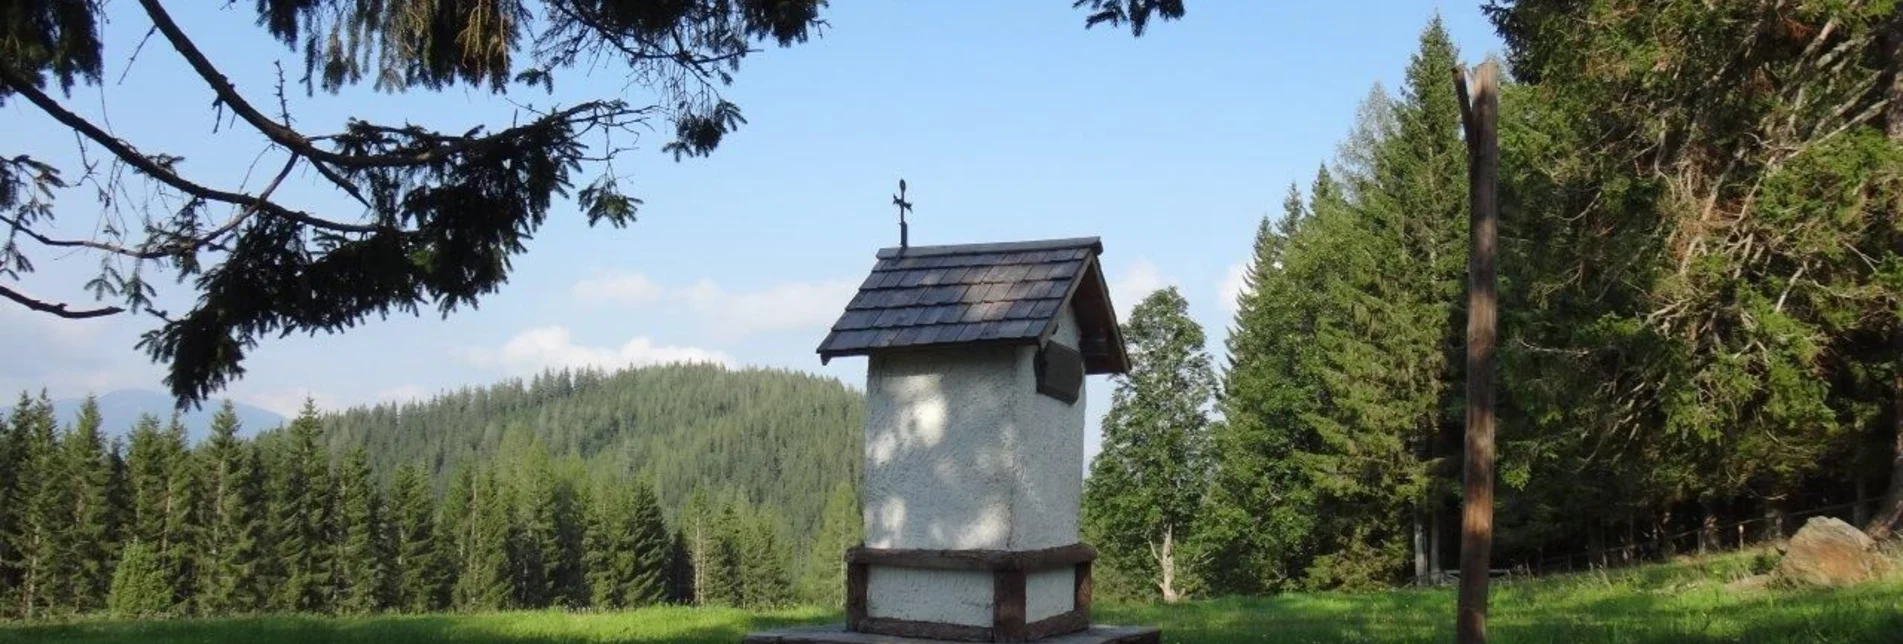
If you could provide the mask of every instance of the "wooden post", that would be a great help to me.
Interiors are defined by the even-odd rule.
[[[1492,535],[1495,441],[1494,379],[1497,311],[1496,275],[1498,208],[1496,196],[1498,173],[1498,65],[1489,59],[1474,70],[1471,98],[1464,69],[1455,68],[1455,81],[1469,155],[1470,203],[1470,239],[1466,382],[1467,412],[1465,450],[1461,572],[1458,596],[1457,641],[1463,644],[1484,644]]]

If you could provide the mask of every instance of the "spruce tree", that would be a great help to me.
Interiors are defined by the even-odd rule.
[[[1310,583],[1321,586],[1372,587],[1399,579],[1414,534],[1445,494],[1447,440],[1459,432],[1453,415],[1462,376],[1448,356],[1464,345],[1463,289],[1465,246],[1465,157],[1459,137],[1459,112],[1447,74],[1457,56],[1437,17],[1423,31],[1400,98],[1371,97],[1350,150],[1345,199],[1321,201],[1330,195],[1314,195],[1315,238],[1303,252],[1331,262],[1312,288],[1317,397],[1327,402],[1304,416],[1318,446],[1302,459],[1323,495],[1318,501],[1317,558],[1309,565]]]
[[[857,491],[850,482],[840,482],[834,486],[825,505],[823,521],[804,562],[804,572],[800,574],[798,600],[823,606],[843,606],[845,575],[844,554],[847,549],[861,544],[863,539],[863,523]]]
[[[122,618],[148,618],[170,614],[175,606],[173,591],[168,579],[169,573],[157,553],[141,540],[134,538],[127,546],[115,567],[108,600],[108,608],[114,616]]]
[[[498,610],[512,606],[519,589],[513,585],[517,569],[511,558],[511,544],[516,542],[511,510],[503,488],[493,470],[486,469],[471,474],[468,483],[457,486],[468,493],[460,518],[458,550],[460,557],[453,593],[453,603],[456,609],[464,611]]]
[[[12,597],[16,614],[26,619],[43,617],[53,612],[61,599],[58,593],[59,537],[63,528],[70,523],[69,508],[64,501],[66,482],[60,478],[55,424],[51,402],[44,392],[35,400],[23,392],[10,418],[12,432],[18,436],[18,447],[14,455],[16,483],[13,524],[0,527],[9,543],[12,573],[16,579]]]
[[[445,608],[446,579],[441,547],[450,543],[438,534],[434,514],[434,506],[428,485],[421,471],[413,464],[407,464],[395,470],[389,494],[392,574],[394,590],[392,606],[405,611],[419,613]]]
[[[145,415],[137,422],[130,437],[130,447],[126,457],[127,478],[130,497],[130,538],[143,542],[163,572],[163,577],[175,600],[189,599],[197,542],[194,533],[198,527],[192,516],[196,509],[196,468],[187,450],[185,430],[177,416],[163,430],[157,417]]]
[[[111,583],[112,566],[115,554],[111,549],[112,512],[110,507],[113,466],[101,435],[102,421],[96,399],[89,395],[82,404],[73,426],[60,440],[60,466],[68,485],[65,496],[69,505],[66,516],[70,522],[62,531],[58,549],[61,574],[65,576],[63,604],[66,609],[76,613],[88,613],[102,609]]]
[[[270,512],[267,524],[271,543],[275,589],[271,598],[271,606],[277,610],[321,612],[329,609],[330,554],[325,531],[328,522],[329,458],[322,444],[322,429],[313,401],[307,400],[300,415],[290,423],[271,461],[271,475],[267,481]]]
[[[260,514],[263,493],[260,473],[256,468],[255,448],[238,436],[240,425],[232,401],[226,400],[212,419],[211,433],[198,456],[205,474],[204,544],[199,568],[198,605],[201,612],[210,615],[249,612],[263,608],[259,597],[263,580],[259,575],[258,560],[264,553],[263,526]]]
[[[626,608],[624,580],[631,558],[627,545],[629,533],[626,528],[628,513],[625,490],[613,481],[604,481],[593,494],[587,513],[587,527],[585,538],[587,581],[590,591],[590,605],[598,610]]]
[[[792,590],[785,560],[785,554],[776,524],[766,513],[755,511],[742,519],[739,529],[734,532],[735,569],[740,585],[738,605],[756,609],[784,606],[792,600]]]
[[[697,573],[701,581],[700,594],[704,604],[722,606],[742,606],[745,600],[745,583],[741,575],[741,562],[747,554],[745,542],[746,530],[738,500],[728,499],[704,523],[706,544],[701,563],[697,567]]]
[[[1314,406],[1309,291],[1289,248],[1303,232],[1308,216],[1300,192],[1291,184],[1280,221],[1272,223],[1266,218],[1259,224],[1227,345],[1229,366],[1223,374],[1220,404],[1224,420],[1212,426],[1213,481],[1197,521],[1194,549],[1199,560],[1223,563],[1206,567],[1202,579],[1214,593],[1254,594],[1283,590],[1299,580],[1306,566],[1314,524],[1314,491],[1294,458],[1298,449],[1312,449],[1301,423]]]
[[[588,584],[591,590],[591,604],[597,608],[626,608],[657,603],[666,598],[672,537],[667,528],[650,481],[642,477],[631,481],[607,481],[594,494],[587,535]]]
[[[635,606],[659,603],[666,598],[666,584],[672,548],[672,539],[651,479],[641,477],[632,482],[632,503],[628,530],[631,536],[630,547],[635,559],[631,576],[625,577],[623,596],[628,605]]]
[[[334,576],[332,582],[334,608],[341,613],[362,614],[378,610],[386,604],[383,593],[388,587],[388,564],[384,559],[379,501],[371,476],[366,450],[360,446],[347,455],[333,478],[333,512],[330,532]]]
[[[188,434],[180,414],[174,413],[163,435],[165,457],[165,479],[162,538],[158,551],[180,613],[188,612],[195,605],[196,585],[203,544],[203,522],[200,516],[203,500],[201,484],[205,476],[199,459],[194,458],[189,448]]]
[[[16,552],[14,548],[15,531],[20,513],[19,470],[27,442],[25,433],[17,429],[12,419],[30,403],[22,391],[22,401],[16,410],[0,411],[0,617],[10,616],[16,604],[13,600],[13,594],[19,582]]]
[[[1207,409],[1214,393],[1214,376],[1202,329],[1188,316],[1187,303],[1173,286],[1150,294],[1135,306],[1123,333],[1130,347],[1131,370],[1117,379],[1110,409],[1104,417],[1102,451],[1093,460],[1083,499],[1083,518],[1087,539],[1096,546],[1114,584],[1120,573],[1131,585],[1122,592],[1151,597],[1146,585],[1167,602],[1181,600],[1193,576],[1183,544],[1193,541],[1194,520],[1209,481]]]

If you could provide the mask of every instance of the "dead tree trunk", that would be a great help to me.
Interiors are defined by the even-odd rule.
[[[1697,551],[1701,556],[1719,548],[1719,533],[1717,512],[1713,502],[1709,499],[1701,499],[1700,505],[1702,514],[1697,542]]]
[[[1428,586],[1428,558],[1423,517],[1424,508],[1417,508],[1413,515],[1412,538],[1412,544],[1414,555],[1414,586]]]
[[[1165,526],[1160,547],[1154,542],[1150,544],[1150,550],[1153,558],[1158,567],[1159,577],[1156,584],[1165,603],[1178,603],[1184,598],[1176,586],[1176,553],[1173,530],[1170,526]]]
[[[1493,535],[1494,447],[1495,410],[1492,379],[1495,366],[1497,306],[1496,276],[1498,215],[1496,193],[1498,170],[1497,126],[1498,110],[1498,65],[1487,60],[1474,71],[1471,99],[1465,72],[1455,69],[1456,90],[1461,106],[1468,151],[1471,204],[1467,346],[1467,417],[1465,451],[1461,576],[1458,595],[1457,641],[1463,644],[1485,643],[1491,544]]]
[[[1785,538],[1785,521],[1787,513],[1785,509],[1786,497],[1782,495],[1765,498],[1763,510],[1764,525],[1760,538],[1764,543],[1779,543]]]

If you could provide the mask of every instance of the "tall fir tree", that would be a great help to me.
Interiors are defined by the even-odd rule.
[[[171,614],[176,606],[168,572],[157,552],[135,536],[128,544],[116,564],[108,598],[108,609],[114,616],[122,618],[150,618]]]
[[[512,547],[518,540],[506,492],[493,469],[483,468],[471,473],[467,482],[451,489],[467,493],[467,499],[461,502],[459,533],[458,550],[461,556],[453,589],[453,606],[463,611],[497,610],[512,607],[520,591],[512,582],[518,579],[519,563],[511,559]]]
[[[733,531],[734,551],[737,556],[734,567],[740,582],[739,604],[756,609],[784,606],[792,600],[792,586],[788,576],[787,557],[776,521],[768,514],[755,509],[743,517],[737,530]]]
[[[23,412],[29,403],[22,391],[22,400],[14,410],[0,410],[0,616],[10,616],[16,605],[13,595],[20,581],[17,568],[18,558],[14,548],[15,533],[21,511],[20,470],[27,442],[25,433],[13,422],[16,415]]]
[[[270,604],[275,610],[321,612],[329,610],[331,559],[325,529],[329,522],[329,456],[323,446],[322,429],[313,401],[307,400],[299,416],[290,423],[269,461],[272,475],[267,479],[270,511],[267,525],[271,548],[274,590]]]
[[[113,561],[111,491],[113,465],[101,434],[102,420],[96,398],[89,396],[83,402],[71,428],[60,440],[60,467],[68,486],[65,495],[69,524],[60,532],[59,567],[66,579],[63,585],[66,592],[61,600],[67,610],[78,613],[87,613],[102,609],[110,586]]]
[[[1118,378],[1103,425],[1102,451],[1094,458],[1084,494],[1083,515],[1086,538],[1097,546],[1112,585],[1120,578],[1131,585],[1122,592],[1178,602],[1186,593],[1194,572],[1184,544],[1193,541],[1194,522],[1209,481],[1208,410],[1215,388],[1213,368],[1205,348],[1205,332],[1188,315],[1186,299],[1173,287],[1151,293],[1135,306],[1123,331],[1130,348],[1131,370]]]
[[[1300,192],[1291,184],[1281,219],[1273,224],[1265,218],[1258,227],[1253,251],[1235,307],[1235,319],[1227,340],[1228,369],[1224,370],[1220,402],[1224,420],[1212,427],[1212,483],[1198,519],[1193,551],[1200,560],[1223,563],[1206,567],[1201,578],[1211,591],[1226,594],[1254,594],[1283,590],[1299,582],[1307,564],[1314,528],[1314,493],[1295,456],[1298,450],[1313,449],[1302,420],[1314,407],[1309,290],[1289,250],[1309,219]]]
[[[812,550],[805,560],[805,569],[799,577],[798,600],[823,606],[843,606],[845,587],[844,552],[851,547],[861,545],[863,540],[863,521],[857,489],[847,481],[835,485],[829,494],[819,532],[813,540]]]
[[[702,585],[700,592],[704,604],[721,606],[743,606],[746,600],[746,585],[742,569],[742,561],[748,555],[744,541],[747,531],[742,502],[731,497],[722,501],[705,523],[706,543],[702,562],[697,566]]]
[[[396,470],[392,478],[389,500],[389,514],[393,587],[392,605],[399,610],[418,613],[446,608],[446,571],[440,546],[447,543],[437,531],[434,513],[434,504],[428,484],[419,468],[412,464],[406,464]]]
[[[54,612],[62,599],[57,591],[60,554],[57,549],[62,528],[70,523],[67,505],[64,501],[66,482],[60,479],[56,425],[50,400],[44,392],[35,400],[23,392],[10,417],[11,430],[17,441],[14,455],[16,479],[12,523],[1,527],[11,559],[7,562],[15,579],[12,594],[13,613],[27,619],[42,617]]]
[[[610,481],[602,483],[594,493],[586,541],[588,577],[592,605],[597,608],[614,609],[640,606],[658,603],[666,597],[672,536],[667,527],[651,483],[645,477],[631,481]]]
[[[261,511],[264,498],[261,474],[258,470],[255,447],[237,435],[241,428],[233,402],[226,400],[212,418],[209,436],[198,455],[204,472],[204,545],[199,567],[198,604],[201,613],[213,615],[256,611],[263,608],[262,585],[258,560],[265,554],[264,529]]]
[[[162,428],[158,418],[146,414],[137,421],[130,436],[126,462],[130,515],[129,538],[142,542],[162,572],[162,576],[175,602],[190,596],[191,563],[194,557],[192,533],[197,525],[191,520],[194,509],[194,468],[187,450],[185,430],[177,419]]]
[[[333,604],[340,613],[363,614],[381,609],[387,602],[384,593],[389,587],[388,577],[389,565],[385,557],[380,500],[372,479],[366,449],[358,447],[347,454],[332,479],[332,503],[335,509],[329,531],[333,555],[332,572]]]
[[[180,414],[174,413],[164,432],[164,449],[167,455],[163,512],[163,539],[159,546],[162,561],[173,589],[177,612],[187,613],[194,607],[197,590],[196,584],[202,551],[204,523],[199,516],[203,503],[202,483],[205,477],[200,461],[191,454],[188,431]]]

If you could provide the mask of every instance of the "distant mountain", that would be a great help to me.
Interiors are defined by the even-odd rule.
[[[98,400],[103,421],[103,430],[106,436],[123,436],[128,434],[141,415],[149,414],[168,421],[174,410],[174,400],[168,395],[150,390],[122,389],[99,395]],[[237,402],[235,409],[241,424],[240,435],[252,436],[284,424],[287,419],[276,412]],[[183,414],[181,418],[192,440],[197,441],[209,435],[212,417],[223,403],[219,399],[207,403],[197,410]],[[62,425],[70,424],[77,415],[84,398],[61,399],[54,402],[56,414]]]

